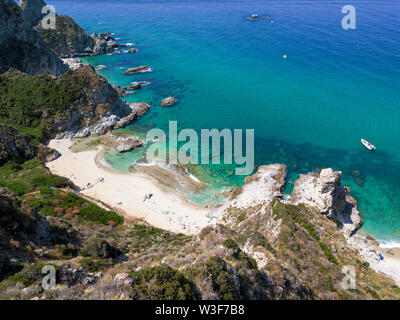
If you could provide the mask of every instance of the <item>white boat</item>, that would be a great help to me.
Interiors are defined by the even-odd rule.
[[[376,147],[372,144],[364,139],[361,139],[362,144],[368,149],[371,151],[377,150],[376,149]]]

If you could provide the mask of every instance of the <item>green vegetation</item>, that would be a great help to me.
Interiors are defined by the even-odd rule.
[[[221,244],[225,247],[229,249],[236,250],[240,249],[239,248],[236,242],[232,239],[227,239]]]
[[[284,204],[278,201],[273,201],[273,217],[275,220],[282,219],[283,224],[287,224],[291,222],[297,223],[305,229],[313,239],[318,240],[319,237],[314,227],[308,220],[304,215],[309,211],[304,204],[298,205],[294,205]]]
[[[34,208],[38,210],[42,215],[49,216],[55,216],[66,215],[67,218],[76,218],[84,221],[88,221],[103,225],[114,224],[123,224],[124,218],[113,211],[108,211],[84,199],[73,193],[50,189],[51,188],[40,188],[40,193],[25,196],[25,200]]]
[[[197,284],[200,283],[209,283],[215,293],[217,293],[220,299],[225,300],[239,299],[240,295],[235,285],[235,282],[232,275],[228,271],[226,263],[220,258],[215,256],[208,259],[205,263],[199,264],[188,270],[186,273],[189,279],[190,279]]]
[[[0,75],[0,122],[15,127],[26,140],[36,144],[43,138],[45,131],[51,130],[55,119],[69,116],[67,108],[72,102],[80,98],[82,89],[89,84],[88,79],[80,73],[67,72],[55,80],[49,76],[30,76],[17,71],[10,71]]]
[[[333,254],[331,250],[328,245],[324,242],[323,241],[319,241],[318,243],[320,247],[324,253],[324,254],[329,261],[337,265],[339,264],[338,260],[336,258]]]
[[[50,48],[54,50],[57,55],[62,56],[66,54],[72,54],[79,50],[79,48],[75,48],[76,45],[82,46],[83,48],[90,47],[94,44],[94,40],[88,35],[84,31],[73,19],[67,16],[62,15],[58,15],[56,21],[56,29],[43,29],[40,25],[35,28],[40,34],[41,37]],[[79,37],[79,42],[75,41]]]
[[[36,159],[32,159],[21,164],[13,161],[10,161],[0,167],[0,186],[6,187],[19,196],[40,189],[54,187],[58,188],[69,186],[69,181],[65,178],[60,177],[52,174],[46,169],[40,161]]]
[[[46,265],[50,265],[54,267],[56,271],[56,276],[59,271],[59,266],[52,264],[39,264],[35,264],[25,268],[21,271],[15,274],[0,282],[0,292],[6,288],[12,286],[16,285],[18,283],[22,283],[26,287],[39,282],[43,277],[42,272],[42,268]]]
[[[107,260],[97,259],[94,260],[90,258],[84,258],[80,260],[80,266],[84,268],[86,271],[96,273],[94,272],[104,271],[111,267],[113,263]]]
[[[134,281],[133,288],[135,299],[166,300],[194,300],[195,296],[193,290],[193,285],[184,275],[168,266],[163,264],[159,266],[151,268],[147,268],[136,272],[132,272],[130,275]]]
[[[154,245],[158,246],[163,245],[170,247],[180,246],[182,245],[191,239],[191,237],[180,234],[175,234],[168,231],[147,225],[143,224],[135,224],[128,234],[130,241],[133,246],[139,250],[141,248],[145,249],[150,247]]]
[[[103,259],[113,258],[117,257],[121,252],[117,249],[110,245],[106,240],[96,237],[97,238],[92,238],[88,240],[85,247],[81,251],[82,255],[87,256],[89,256],[95,258],[105,258]]]
[[[246,218],[246,214],[243,212],[241,213],[237,216],[237,222],[238,224],[245,220]]]

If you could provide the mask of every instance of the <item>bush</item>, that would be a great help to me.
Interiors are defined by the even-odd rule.
[[[16,71],[12,71],[0,75],[0,121],[6,124],[12,125],[18,129],[24,137],[30,138],[37,141],[40,141],[46,128],[50,126],[55,118],[61,115],[66,115],[67,107],[81,96],[82,85],[87,86],[88,82],[83,81],[80,77],[71,72],[67,72],[54,81],[50,76],[30,76]]]
[[[88,203],[88,205],[86,208],[82,208],[80,211],[79,217],[83,219],[105,225],[109,225],[109,221],[113,221],[117,224],[121,224],[124,222],[124,218],[120,215],[113,211],[108,211],[92,203]]]
[[[18,283],[22,283],[26,287],[30,286],[36,283],[39,283],[43,277],[42,268],[46,265],[52,265],[56,270],[56,276],[60,275],[59,274],[59,266],[52,264],[36,264],[25,268],[21,271],[15,274],[0,282],[0,291],[1,291],[10,286],[14,286]]]
[[[229,249],[236,250],[240,249],[239,248],[237,243],[232,239],[227,239],[221,244],[225,247]]]
[[[38,159],[33,159],[23,163],[19,163],[12,161],[10,161],[0,167],[0,185],[8,188],[16,194],[21,195],[41,189],[49,188],[53,186],[59,188],[71,185],[68,179],[51,174]]]
[[[108,242],[103,239],[99,238],[92,238],[88,240],[84,249],[82,249],[82,253],[83,255],[92,257],[97,258],[114,258],[118,256],[118,255],[122,253],[117,249],[111,246]]]
[[[110,262],[103,260],[95,260],[88,258],[83,258],[80,262],[81,267],[83,267],[86,271],[96,273],[94,272],[104,271],[109,268],[114,264]]]
[[[339,264],[339,263],[329,247],[325,242],[321,241],[318,242],[318,243],[320,247],[324,253],[324,254],[329,261],[337,265]]]
[[[240,294],[234,280],[232,275],[228,271],[226,264],[221,258],[215,256],[210,258],[204,263],[195,266],[189,269],[186,273],[189,279],[195,283],[200,284],[206,288],[211,287],[213,291],[220,299],[225,300],[231,300],[240,298]]]
[[[131,278],[134,280],[133,287],[134,294],[136,299],[153,300],[194,300],[195,298],[193,288],[193,284],[181,273],[164,264],[159,266],[151,268],[147,268],[130,274]]]

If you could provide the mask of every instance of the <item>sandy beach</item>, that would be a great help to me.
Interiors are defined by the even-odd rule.
[[[93,150],[74,152],[69,148],[73,142],[69,139],[53,139],[47,145],[61,153],[60,158],[46,164],[52,173],[69,178],[73,183],[82,189],[83,195],[102,202],[116,211],[128,217],[143,219],[151,225],[174,232],[190,235],[196,234],[204,227],[214,222],[208,216],[212,209],[196,206],[185,199],[183,195],[176,192],[168,191],[149,175],[141,173],[120,173],[102,164],[102,147]],[[377,243],[365,240],[365,233],[361,232],[348,240],[349,244],[358,250],[360,255],[368,262],[373,269],[392,278],[400,285],[400,248],[392,249],[380,248]],[[384,260],[378,259],[378,252],[384,256]],[[149,193],[153,196],[148,198]]]
[[[69,138],[59,140],[50,140],[48,146],[60,152],[62,156],[46,165],[52,173],[69,178],[73,183],[82,189],[82,194],[102,202],[128,217],[141,218],[150,224],[170,231],[189,235],[195,234],[211,222],[207,215],[210,210],[193,204],[188,201],[180,194],[163,190],[151,178],[139,173],[124,174],[103,166],[95,161],[102,149],[78,152],[74,152],[69,149],[71,142]],[[93,186],[87,188],[88,183]]]

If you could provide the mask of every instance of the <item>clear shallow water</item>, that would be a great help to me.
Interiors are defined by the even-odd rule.
[[[169,120],[178,120],[178,129],[225,128],[255,128],[255,165],[279,162],[288,165],[290,178],[293,182],[299,173],[306,173],[317,168],[328,167],[343,171],[343,183],[349,186],[359,203],[365,223],[363,230],[382,240],[400,241],[400,13],[400,3],[396,1],[352,1],[357,10],[357,30],[344,31],[341,27],[341,9],[347,2],[337,1],[221,1],[217,3],[206,1],[74,1],[57,0],[52,2],[59,13],[71,15],[90,33],[104,31],[113,32],[122,43],[135,42],[140,53],[93,57],[88,60],[95,66],[103,64],[109,68],[99,71],[113,84],[124,86],[133,81],[151,81],[152,85],[127,98],[128,101],[143,101],[152,104],[152,110],[129,130],[144,132],[153,126],[167,130]],[[232,167],[211,167],[207,178],[217,187],[242,183],[243,177],[232,175]],[[137,155],[128,154],[124,156],[109,155],[118,169],[125,170]],[[128,76],[121,75],[126,68],[148,64],[155,72]],[[171,108],[160,108],[159,103],[162,98],[173,95],[179,99],[179,104]],[[379,148],[376,153],[369,152],[360,143],[361,137],[371,141]],[[245,18],[253,13],[268,15],[270,19],[251,22]],[[354,174],[355,169],[361,174],[358,178]],[[289,57],[285,60],[281,58],[285,54]],[[287,192],[292,188],[289,182]]]

